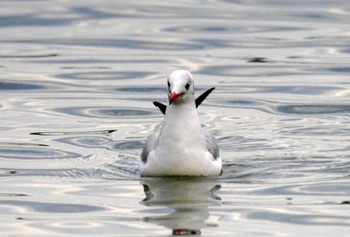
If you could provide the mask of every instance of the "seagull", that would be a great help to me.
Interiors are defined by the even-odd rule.
[[[194,81],[191,73],[185,70],[176,70],[167,77],[168,95],[169,105],[167,106],[155,101],[154,105],[158,107],[165,116],[163,121],[156,127],[154,131],[148,138],[141,153],[140,166],[140,176],[145,177],[178,176],[219,176],[222,172],[222,164],[217,143],[214,137],[209,133],[202,129],[199,119],[197,108],[201,103],[215,88],[209,89],[196,99],[194,96]]]

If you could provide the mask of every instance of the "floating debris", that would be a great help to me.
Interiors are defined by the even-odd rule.
[[[266,58],[262,57],[253,57],[249,59],[248,62],[253,63],[264,63],[268,62]]]

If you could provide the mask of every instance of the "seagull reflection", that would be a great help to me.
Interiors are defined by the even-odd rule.
[[[141,201],[141,204],[146,206],[165,207],[172,209],[169,214],[149,217],[145,217],[143,221],[161,225],[172,230],[172,235],[200,235],[202,228],[206,227],[206,221],[210,215],[208,208],[209,206],[221,204],[221,198],[216,195],[216,192],[222,187],[214,180],[209,180],[197,178],[149,178],[141,180],[141,184],[143,185],[146,198]]]

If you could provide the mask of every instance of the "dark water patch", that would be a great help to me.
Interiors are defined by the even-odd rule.
[[[247,78],[252,77],[256,78],[261,77],[268,77],[285,76],[287,73],[289,76],[296,75],[305,75],[306,72],[301,71],[300,66],[297,71],[294,66],[288,65],[279,65],[263,64],[263,67],[262,64],[246,66],[245,65],[237,66],[233,64],[231,65],[209,66],[203,67],[195,72],[198,74],[208,75],[219,76],[227,77],[232,80],[232,77],[245,77]]]
[[[55,108],[54,111],[65,114],[69,115],[87,117],[101,118],[126,117],[134,117],[147,116],[152,114],[155,112],[150,112],[145,110],[135,109],[122,109],[111,107],[65,107],[63,108]]]
[[[304,115],[302,114],[308,115],[327,114],[348,113],[350,112],[350,105],[346,105],[346,104],[342,105],[336,104],[320,104],[312,105],[308,104],[310,105],[288,105],[278,106],[277,109],[280,112],[288,114],[297,114]]]
[[[273,183],[273,186],[266,187],[262,185],[260,189],[254,189],[254,195],[260,196],[277,195],[318,195],[311,191],[313,185],[317,191],[318,184],[310,184],[311,176],[313,181],[319,182],[325,180],[329,180],[330,174],[334,177],[344,177],[349,166],[346,162],[341,162],[342,164],[333,169],[335,163],[340,163],[339,159],[334,160],[334,156],[329,158],[325,157],[320,158],[318,157],[304,157],[300,158],[300,155],[283,148],[275,148],[274,145],[270,145],[270,152],[271,156],[265,154],[269,149],[265,148],[264,144],[255,146],[249,144],[241,146],[238,142],[239,147],[230,154],[240,154],[238,152],[254,150],[261,152],[261,154],[256,154],[250,155],[248,159],[238,159],[234,162],[230,161],[228,156],[224,161],[223,169],[224,171],[220,178],[232,180],[236,180],[236,182],[269,183]],[[333,183],[325,184],[325,189],[330,188],[325,190],[323,195],[332,195]],[[346,192],[348,191],[348,185],[339,183],[339,187]],[[296,180],[303,180],[306,182],[293,185]],[[272,141],[266,140],[265,146]],[[277,151],[280,155],[275,155]],[[279,184],[281,181],[282,185]]]
[[[30,26],[51,27],[55,27],[65,25],[69,25],[77,21],[82,21],[88,19],[88,20],[95,19],[117,17],[124,16],[124,14],[112,13],[107,12],[98,10],[99,9],[83,6],[77,7],[72,7],[66,10],[72,14],[61,17],[57,17],[59,13],[57,12],[51,12],[50,17],[46,16],[40,16],[40,13],[36,14],[37,13],[25,14],[27,13],[19,14],[15,14],[3,16],[0,17],[0,27],[14,27],[23,26],[27,27]],[[50,10],[46,13],[50,14]],[[75,16],[72,16],[73,12]]]
[[[94,178],[100,178],[107,172],[97,166],[96,167],[78,168],[72,168],[68,167],[73,164],[68,164],[68,163],[67,162],[67,168],[46,168],[48,169],[38,167],[28,168],[19,168],[15,170],[9,170],[4,168],[0,168],[0,177],[53,177],[70,178],[74,179],[75,178],[81,179]],[[80,162],[94,162],[91,160],[91,156],[80,156],[79,158],[73,161],[78,167]],[[66,162],[62,157],[62,163]],[[50,162],[49,158],[46,162]]]
[[[66,137],[53,140],[60,143],[64,143],[76,146],[90,148],[101,148],[111,150],[111,146],[112,146],[114,142],[112,139],[100,136],[89,136],[83,135],[85,136]]]
[[[329,226],[344,226],[349,227],[349,222],[347,217],[340,216],[336,213],[328,214],[305,213],[301,213],[285,212],[284,213],[277,210],[273,210],[259,211],[257,210],[250,213],[246,215],[248,219],[253,219],[262,221],[266,221],[276,223],[284,223],[293,224],[306,225]]]
[[[224,92],[227,91],[238,93],[273,93],[286,94],[309,95],[319,95],[334,94],[340,91],[344,90],[344,88],[332,86],[301,86],[297,85],[295,86],[291,86],[287,85],[283,86],[270,85],[270,86],[261,85],[258,85],[254,86],[228,86],[222,89]]]
[[[88,69],[86,68],[93,69],[100,69],[104,70],[107,69],[111,69],[111,67],[103,66],[86,67],[82,66],[64,66],[62,67],[61,68],[61,69],[65,69],[69,70],[74,69]],[[52,63],[51,60],[50,63]]]
[[[285,58],[292,59],[300,59],[304,57],[305,56],[292,55],[293,56],[288,56]]]
[[[125,178],[130,179],[128,178],[136,179],[140,178],[139,169],[138,165],[139,161],[140,153],[141,151],[139,150],[131,152],[132,150],[127,151],[129,150],[121,148],[122,149],[114,149],[117,151],[121,151],[123,152],[118,152],[118,154],[114,159],[114,163],[105,164],[101,173],[102,176],[107,179],[123,179]],[[131,144],[125,144],[125,146],[126,146]]]
[[[103,39],[98,38],[94,39],[70,39],[72,40],[64,39],[46,40],[42,39],[32,40],[24,40],[2,41],[7,43],[28,44],[53,45],[87,46],[91,47],[112,48],[132,49],[155,50],[177,51],[180,50],[199,50],[203,49],[203,44],[199,42],[194,41],[190,42],[168,42],[157,40],[159,41],[144,40],[131,38],[127,39]],[[229,41],[223,41],[219,44],[221,45],[225,42],[231,42]]]
[[[264,151],[273,150],[277,150],[277,148],[271,145],[268,139],[264,138],[254,138],[239,136],[233,136],[225,139],[221,138],[220,139],[220,147],[226,150],[228,150],[232,152],[240,152],[243,150],[254,150],[259,150]],[[260,109],[255,109],[259,111],[265,111]]]
[[[31,176],[40,176],[57,177],[61,177],[76,178],[80,179],[95,178],[101,178],[101,177],[104,173],[104,171],[97,167],[95,168],[83,168],[85,169],[75,168],[58,169],[52,170],[53,169],[48,170],[44,170],[32,172],[27,172],[26,175]],[[88,157],[84,157],[84,159],[88,159],[90,157],[86,156]]]
[[[114,90],[118,91],[132,93],[142,93],[157,92],[161,92],[165,93],[166,92],[165,85],[164,83],[164,87],[149,87],[145,86],[141,87],[134,86],[136,87],[125,87],[117,88]]]
[[[122,109],[101,109],[103,110],[99,110],[99,114],[113,117],[128,116],[144,116],[152,114],[152,113],[147,111],[141,110]]]
[[[350,49],[349,45],[345,45],[344,47],[339,50],[340,52],[348,54],[350,53]]]
[[[216,106],[225,107],[236,108],[240,108],[251,109],[259,111],[266,113],[274,113],[274,110],[273,105],[269,104],[271,103],[261,101],[245,100],[215,100],[215,102],[214,102]]]
[[[262,167],[256,168],[258,167],[253,167],[249,164],[229,163],[224,163],[223,166],[223,171],[219,178],[220,178],[221,181],[229,180],[229,182],[238,183],[252,183],[253,181],[253,177],[267,169]]]
[[[41,58],[56,57],[60,55],[58,54],[35,54],[33,55],[0,55],[0,58]]]
[[[122,142],[118,142],[113,146],[115,150],[126,150],[139,149],[141,151],[142,148],[144,144],[144,142],[140,141],[120,141]]]
[[[226,40],[220,39],[222,40],[217,39],[196,39],[191,41],[195,43],[195,44],[200,46],[202,49],[213,48],[229,48],[233,46],[232,43],[232,41]]]
[[[350,72],[350,67],[333,67],[335,68],[331,68],[327,70],[338,73],[344,73],[349,74]]]
[[[85,57],[87,58],[68,59],[64,59],[60,60],[59,58],[51,59],[46,61],[40,60],[35,61],[33,60],[30,62],[35,63],[44,63],[46,62],[52,64],[52,63],[57,64],[77,65],[78,64],[80,66],[64,66],[60,68],[65,69],[113,69],[113,67],[105,66],[98,66],[101,64],[119,64],[117,65],[123,64],[128,66],[134,64],[145,64],[146,61],[148,65],[149,64],[160,64],[169,62],[168,60],[159,58],[159,59],[155,58],[155,59],[150,58],[144,59],[131,59],[127,58],[123,59],[109,58],[95,58]],[[145,72],[141,72],[140,70],[140,73],[147,73]]]
[[[242,27],[239,25],[228,25],[224,26],[221,24],[212,24],[209,23],[204,25],[197,24],[199,25],[189,25],[191,24],[186,25],[171,27],[166,27],[161,30],[165,32],[182,33],[192,33],[190,34],[199,33],[230,34],[247,33],[272,32],[291,31],[295,31],[306,30],[306,27],[297,27],[285,26],[281,27],[277,26],[263,26],[253,25],[249,27]]]
[[[27,210],[31,210],[36,212],[45,213],[80,213],[93,212],[102,211],[106,209],[99,206],[85,205],[80,204],[62,203],[39,202],[26,201],[8,200],[3,200],[1,201],[0,202],[0,206],[13,206],[17,208],[21,207]]]
[[[26,197],[30,195],[19,193],[0,193],[0,197]]]
[[[0,147],[0,159],[4,159],[25,160],[41,160],[48,159],[46,160],[55,159],[68,159],[80,157],[80,155],[76,153],[61,150],[45,148],[36,148],[8,147]]]
[[[338,87],[320,86],[264,86],[258,87],[256,87],[256,92],[269,93],[276,93],[291,94],[295,94],[316,95],[322,95],[331,92],[331,93],[338,90],[342,89]]]
[[[300,12],[302,13],[292,14],[291,13],[291,17],[298,19],[304,19],[305,21],[309,20],[322,21],[329,21],[331,22],[336,19],[335,17],[329,14],[320,13],[312,12],[304,12],[306,13]]]
[[[287,127],[283,129],[280,130],[280,134],[288,135],[292,135],[301,134],[304,136],[327,136],[338,137],[342,136],[347,137],[350,133],[350,127],[341,126],[335,125],[316,125],[310,126],[312,125],[304,127],[299,126],[295,127]],[[342,151],[345,152],[350,150],[347,146],[341,149],[338,146],[338,151]]]
[[[97,40],[98,42],[94,41],[88,42],[86,42],[87,45],[94,44],[92,45],[97,46],[119,48],[123,48],[123,49],[127,48],[134,49],[157,50],[175,51],[180,50],[196,50],[203,49],[202,45],[198,43],[189,43],[179,42],[175,43],[175,42],[168,43],[164,41],[159,41],[137,40],[133,39],[123,40],[118,40],[114,39],[112,40]]]
[[[24,143],[16,142],[0,142],[0,146],[12,146],[16,147],[21,146],[21,147],[25,146],[30,147],[36,146],[41,147],[47,147],[50,145],[39,143],[31,143],[27,142],[29,143],[22,142]]]
[[[138,79],[142,79],[152,74],[150,73],[139,71],[107,71],[109,72],[103,71],[91,71],[89,72],[69,73],[65,74],[61,74],[55,75],[55,77],[60,78],[69,79],[69,80],[73,79],[82,80],[119,80]]]
[[[40,85],[34,84],[21,83],[7,82],[0,82],[0,90],[6,91],[10,91],[15,90],[13,91],[22,90],[36,90],[45,89],[45,87]]]
[[[40,168],[27,169],[23,168],[15,170],[16,174],[9,174],[8,169],[7,171],[4,169],[0,169],[0,177],[7,177],[11,176],[22,177],[53,177],[70,178],[74,179],[75,178],[81,179],[94,178],[101,178],[101,177],[105,172],[97,167],[95,168],[83,168],[85,169],[76,168],[48,169],[38,169]],[[87,157],[80,157],[83,159],[89,159],[88,155]]]
[[[85,6],[81,5],[83,6],[76,6],[71,8],[70,10],[76,14],[79,14],[82,18],[91,20],[92,19],[99,19],[112,18],[126,16],[123,14],[119,13],[115,11],[111,12],[104,11],[97,8],[89,7]]]
[[[105,165],[105,169],[101,174],[101,175],[104,179],[111,180],[129,179],[133,179],[133,180],[141,178],[140,177],[139,170],[137,165],[133,164],[133,166],[129,166],[125,164],[121,164],[115,163],[117,164],[113,164]]]
[[[167,27],[162,29],[163,32],[182,33],[187,33],[191,32],[192,33],[197,32],[201,32],[220,33],[233,32],[238,32],[242,31],[242,28],[237,26],[237,27],[232,26],[228,27],[227,27],[216,25],[208,26],[210,25],[205,26],[195,25],[182,25],[184,26]]]
[[[325,184],[309,183],[304,184],[290,185],[276,185],[273,187],[268,187],[255,190],[252,192],[256,195],[267,196],[316,196],[320,198],[323,196],[325,197],[332,196],[336,197],[337,196],[341,196],[349,190],[348,185],[339,183],[340,184],[332,183]]]
[[[212,39],[192,39],[191,42],[195,43],[199,49],[222,48],[229,49],[235,48],[239,49],[246,48],[279,48],[286,47],[286,42],[288,42],[287,40],[283,38],[267,37],[255,37],[255,38],[251,40],[241,41],[235,41],[231,40],[214,38]],[[297,47],[291,43],[289,43],[288,47]],[[196,51],[197,48],[192,49]]]
[[[299,187],[299,191],[304,193],[302,194],[311,194],[319,196],[323,196],[330,195],[335,197],[336,196],[342,196],[347,193],[350,193],[350,186],[349,184],[341,183],[328,183],[324,184],[319,184],[307,185]]]
[[[17,14],[19,15],[0,16],[0,26],[3,27],[8,27],[29,26],[54,26],[65,25],[71,22],[73,20],[71,19],[56,19],[52,18],[52,19],[40,17],[33,14],[20,14],[22,15]]]
[[[112,129],[111,130],[107,130],[89,131],[80,131],[70,132],[64,131],[66,132],[34,132],[30,133],[30,135],[45,136],[54,136],[71,135],[82,135],[97,134],[101,134],[101,135],[105,134],[109,134],[114,132],[118,130]]]
[[[257,103],[256,101],[246,100],[230,100],[226,101],[226,102],[233,105],[242,106],[247,106],[256,105]]]

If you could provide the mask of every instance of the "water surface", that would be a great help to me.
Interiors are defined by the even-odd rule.
[[[143,3],[139,1],[118,2],[112,1],[31,1],[3,1],[0,13],[0,134],[0,218],[1,236],[105,236],[168,236],[174,234],[187,234],[207,236],[350,236],[350,85],[349,8],[348,1],[187,1]],[[150,103],[155,100],[166,102],[166,75],[179,68],[190,70],[195,77],[197,94],[215,85],[215,90],[198,109],[204,127],[217,137],[224,164],[224,174],[216,179],[140,179],[138,172],[138,159],[145,139],[164,116]]]

